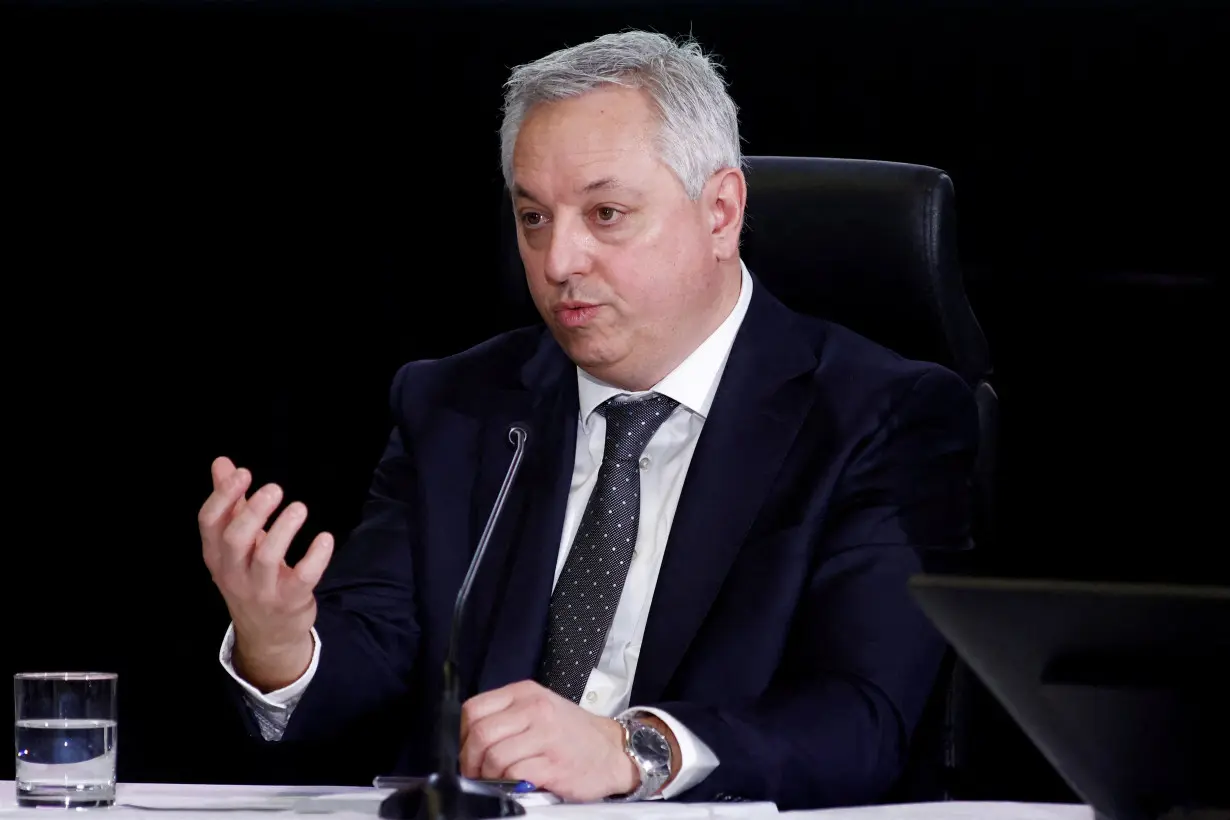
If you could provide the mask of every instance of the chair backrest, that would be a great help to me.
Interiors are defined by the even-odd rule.
[[[975,498],[974,543],[984,550],[990,542],[999,402],[990,383],[992,368],[988,345],[967,297],[957,249],[955,196],[951,179],[940,169],[901,163],[823,158],[753,157],[747,161],[748,206],[741,254],[748,266],[778,298],[797,311],[838,322],[907,357],[939,363],[959,374],[973,388],[979,409],[980,441],[974,483]],[[891,799],[910,801],[965,797],[970,793],[971,751],[994,709],[979,708],[981,690],[962,663],[950,652],[911,747],[910,759]],[[936,569],[967,569],[961,562]]]
[[[835,321],[907,357],[942,364],[962,376],[975,392],[980,414],[981,438],[975,480],[975,543],[985,547],[992,541],[995,460],[998,431],[998,400],[991,385],[992,365],[987,342],[967,297],[957,248],[956,205],[952,180],[941,170],[926,166],[892,162],[827,158],[747,157],[748,204],[741,253],[747,265],[779,299],[798,312]]]
[[[991,377],[991,363],[986,341],[967,299],[957,254],[955,196],[950,178],[941,170],[924,166],[877,161],[794,157],[749,157],[747,162],[748,206],[743,238],[743,259],[776,296],[797,311],[838,322],[910,358],[938,362],[957,372],[972,386]]]

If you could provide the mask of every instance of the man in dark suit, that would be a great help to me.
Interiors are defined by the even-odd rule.
[[[567,49],[515,70],[507,88],[502,152],[529,288],[547,326],[508,333],[454,357],[405,365],[391,387],[395,428],[374,477],[363,520],[329,568],[333,539],[321,533],[293,569],[283,557],[307,510],[296,501],[264,529],[283,497],[274,485],[248,495],[252,476],[223,457],[213,464],[214,491],[199,514],[204,556],[234,618],[219,657],[243,693],[265,740],[391,737],[399,748],[384,770],[424,771],[454,599],[513,452],[510,428],[529,430],[526,460],[478,575],[462,644],[462,770],[467,776],[527,780],[571,800],[668,798],[773,800],[783,809],[870,802],[883,798],[901,772],[910,738],[935,679],[944,646],[908,597],[905,580],[920,569],[920,550],[961,546],[967,538],[976,420],[972,398],[959,377],[937,366],[908,361],[840,327],[793,313],[773,298],[742,264],[738,251],[746,198],[735,109],[714,66],[695,44],[633,31]]]

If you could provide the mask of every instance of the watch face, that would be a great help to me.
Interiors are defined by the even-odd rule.
[[[631,734],[630,743],[633,754],[642,760],[655,765],[667,765],[670,755],[670,749],[666,740],[659,732],[648,727],[642,727]]]

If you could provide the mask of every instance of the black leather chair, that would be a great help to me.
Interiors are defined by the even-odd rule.
[[[747,160],[748,206],[743,239],[743,258],[748,266],[780,300],[797,311],[835,321],[907,357],[941,364],[960,374],[975,392],[980,412],[981,438],[976,483],[975,543],[986,550],[992,538],[993,479],[997,432],[997,398],[991,385],[992,367],[987,343],[967,298],[957,252],[955,196],[951,180],[943,171],[926,166],[876,161],[819,158],[751,157]]]
[[[909,358],[940,363],[962,376],[973,390],[980,411],[980,446],[976,470],[974,542],[981,552],[992,543],[993,489],[998,419],[989,348],[967,298],[957,252],[955,199],[952,181],[942,170],[924,166],[880,161],[790,157],[748,157],[746,163],[748,202],[741,254],[748,267],[771,292],[794,310],[837,322]],[[950,654],[918,733],[904,780],[895,792],[894,799],[927,800],[962,797],[963,786],[971,695],[983,701],[980,685]],[[528,303],[510,208],[506,203],[503,224],[510,301],[524,311]],[[936,556],[945,562],[929,569],[948,570],[967,568],[949,556]]]
[[[979,411],[980,441],[975,477],[974,543],[981,552],[991,548],[999,401],[991,384],[992,364],[986,340],[967,298],[957,247],[955,194],[950,178],[937,168],[892,162],[822,158],[752,157],[747,159],[748,206],[741,253],[746,264],[780,300],[797,311],[835,321],[910,358],[941,363],[961,376],[974,392]],[[994,706],[970,671],[950,653],[915,739],[905,776],[893,796],[903,801],[968,797],[972,750],[979,716]],[[973,563],[936,555],[935,570],[968,570]]]

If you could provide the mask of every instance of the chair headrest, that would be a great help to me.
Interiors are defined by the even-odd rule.
[[[973,384],[990,376],[991,366],[987,343],[967,298],[957,254],[955,200],[951,179],[941,170],[924,166],[880,161],[791,157],[748,157],[747,161],[748,201],[741,254],[748,267],[774,295],[796,311],[837,322],[909,358],[941,363]]]

